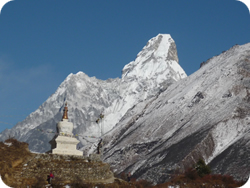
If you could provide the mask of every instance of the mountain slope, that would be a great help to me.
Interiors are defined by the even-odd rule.
[[[56,123],[62,118],[62,110],[65,102],[67,101],[69,108],[69,118],[74,124],[74,134],[80,134],[81,146],[85,146],[97,140],[87,137],[100,137],[102,132],[106,132],[112,129],[120,120],[129,109],[139,102],[149,99],[157,95],[173,83],[187,76],[178,63],[176,46],[170,35],[166,34],[160,34],[148,41],[148,43],[137,56],[135,60],[126,65],[123,70],[122,78],[110,79],[104,81],[92,77],[88,77],[83,71],[76,74],[70,74],[61,84],[54,94],[51,95],[36,111],[32,113],[23,121],[19,123],[10,130],[3,131],[0,135],[0,139],[4,140],[10,135],[21,141],[28,142],[31,151],[45,152],[49,150],[50,146],[48,142],[53,138],[54,134],[47,134],[37,131],[37,128],[51,132],[56,132]],[[101,131],[101,124],[97,124],[96,120],[102,112],[105,116],[103,124],[106,126]]]
[[[211,163],[212,169],[218,173],[225,173],[230,174],[239,179],[248,177],[250,170],[249,142],[250,122],[250,81],[250,43],[242,46],[235,46],[218,56],[212,58],[199,70],[190,76],[175,83],[170,86],[163,92],[158,97],[139,104],[125,114],[125,116],[105,138],[104,160],[111,164],[116,171],[116,173],[120,173],[124,171],[132,173],[134,177],[145,179],[158,183],[162,183],[166,181],[172,173],[186,168],[193,165],[199,158],[203,158],[207,163]],[[240,152],[240,157],[235,158],[236,152]]]

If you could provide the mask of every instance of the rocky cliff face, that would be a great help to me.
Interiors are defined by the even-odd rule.
[[[128,111],[123,118],[117,125],[105,138],[106,145],[104,150],[105,160],[115,168],[117,173],[125,171],[130,172],[137,178],[147,179],[157,183],[166,181],[172,173],[186,168],[193,165],[200,158],[211,164],[212,170],[216,173],[230,174],[239,179],[247,179],[250,171],[249,151],[250,113],[249,95],[250,83],[250,43],[242,46],[235,46],[218,56],[212,58],[199,70],[190,76],[175,83],[174,83],[158,96],[138,104]]]

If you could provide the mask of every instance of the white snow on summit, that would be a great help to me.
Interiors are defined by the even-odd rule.
[[[128,64],[123,68],[123,72],[122,79],[125,79],[131,77],[135,77],[145,79],[152,79],[152,78],[156,79],[158,83],[163,81],[171,76],[170,72],[171,68],[178,75],[174,75],[172,78],[177,81],[178,80],[186,77],[187,76],[183,70],[178,63],[178,59],[174,41],[169,34],[160,34],[155,37],[149,40],[147,44],[138,55],[136,59]],[[170,57],[170,53],[176,53],[175,57]],[[171,45],[175,49],[171,52]]]
[[[160,89],[166,89],[165,82],[169,80],[169,82],[177,81],[187,76],[183,69],[182,69],[178,63],[178,60],[176,48],[174,41],[169,34],[160,34],[155,37],[149,40],[147,44],[137,56],[136,60],[131,62],[124,67],[122,77],[118,86],[120,96],[117,100],[113,101],[112,105],[105,110],[104,113],[106,112],[107,116],[105,118],[105,132],[111,130],[119,121],[127,111],[129,109],[138,103],[151,97],[157,95]]]

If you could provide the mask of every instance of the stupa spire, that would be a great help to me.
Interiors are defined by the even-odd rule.
[[[68,119],[68,112],[67,101],[65,104],[64,110],[62,111],[64,111],[62,119]]]

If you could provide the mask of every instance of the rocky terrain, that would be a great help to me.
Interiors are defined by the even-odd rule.
[[[214,173],[228,174],[233,176],[238,179],[247,179],[250,171],[249,161],[250,157],[250,142],[249,138],[250,130],[250,106],[249,102],[250,76],[250,43],[242,46],[237,45],[225,52],[211,59],[195,73],[190,76],[170,85],[166,90],[151,100],[145,101],[135,106],[127,112],[123,118],[111,132],[106,135],[105,140],[104,159],[120,172],[124,171],[133,173],[135,177],[144,179],[146,178],[154,182],[164,182],[177,170],[182,171],[191,166],[200,158],[210,164]]]
[[[110,165],[99,160],[97,161],[90,157],[63,155],[47,154],[43,154],[31,153],[28,148],[28,143],[20,142],[14,139],[8,139],[4,142],[0,142],[0,173],[3,181],[9,186],[17,188],[20,187],[25,187],[29,186],[34,187],[43,187],[49,183],[46,181],[48,174],[52,171],[54,178],[52,181],[52,187],[63,187],[63,185],[71,185],[74,187],[78,184],[80,184],[91,187],[98,185],[104,187],[104,184],[116,186],[119,182],[123,186],[129,185],[127,183],[114,177],[114,176],[110,169]]]

